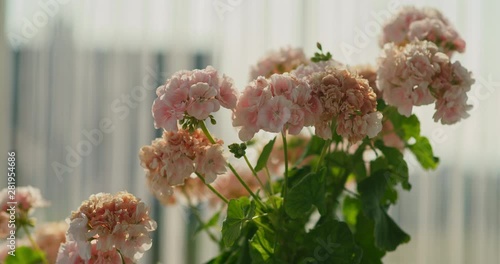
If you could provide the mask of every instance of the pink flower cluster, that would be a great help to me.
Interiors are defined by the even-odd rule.
[[[362,139],[366,136],[373,137],[379,133],[382,127],[381,122],[382,118],[382,114],[376,110],[377,103],[375,94],[369,85],[367,80],[345,69],[339,68],[327,67],[324,72],[314,73],[310,80],[310,85],[314,96],[319,98],[323,110],[315,123],[316,135],[326,139],[332,138],[332,125],[336,125],[336,132],[353,143]]]
[[[155,100],[152,107],[152,112],[154,120],[154,124],[156,128],[163,128],[168,131],[177,131],[178,127],[178,120],[182,120],[186,115],[193,117],[198,120],[205,120],[210,114],[218,111],[221,106],[230,109],[235,109],[237,98],[237,93],[234,87],[232,79],[224,75],[221,77],[213,67],[209,66],[203,70],[184,71],[180,71],[174,74],[171,78],[167,80],[166,84],[157,88],[156,93],[158,97]]]
[[[239,136],[242,141],[249,141],[260,129],[270,132],[280,132],[288,130],[290,134],[298,134],[304,126],[312,126],[322,111],[322,107],[319,99],[312,95],[312,91],[307,83],[299,79],[292,75],[286,73],[284,74],[274,74],[268,79],[260,77],[250,83],[245,89],[240,97],[233,116],[233,126],[240,127]]]
[[[309,62],[301,48],[284,47],[277,51],[272,51],[258,61],[257,65],[252,67],[250,75],[250,80],[253,80],[260,76],[267,78],[274,74],[280,74],[292,71],[300,65],[305,64]]]
[[[196,172],[203,176],[208,184],[213,182],[219,174],[226,172],[226,161],[223,155],[223,143],[220,139],[213,145],[200,129],[191,132],[181,129],[177,131],[164,132],[163,137],[153,141],[152,145],[142,147],[139,154],[141,165],[145,170],[149,187],[158,199],[164,203],[169,203],[169,196],[173,191],[173,186],[182,185],[186,179],[188,179],[192,173]]]
[[[69,227],[65,244],[61,245],[57,259],[57,263],[80,263],[94,259],[93,263],[121,263],[120,253],[127,262],[132,263],[141,258],[144,253],[151,247],[152,243],[149,233],[156,229],[156,222],[149,217],[149,210],[144,203],[130,193],[124,192],[120,192],[114,195],[106,193],[101,193],[90,196],[89,200],[84,201],[81,205],[78,210],[73,212],[69,219]]]
[[[27,213],[31,211],[31,209],[42,207],[49,205],[49,203],[43,199],[40,190],[31,186],[24,186],[18,187],[15,190],[14,200],[10,200],[9,196],[11,195],[8,188],[5,188],[0,191],[0,208],[2,212],[6,212],[9,207],[8,202],[17,202],[16,209]]]
[[[383,34],[380,42],[382,47],[386,43],[394,42],[397,45],[403,45],[416,40],[427,40],[436,44],[441,52],[451,55],[454,51],[463,52],[466,45],[464,40],[462,39],[454,28],[442,14],[441,12],[433,8],[417,8],[409,6],[401,9],[399,13],[383,27]]]
[[[467,93],[474,82],[470,73],[457,62],[451,64],[448,56],[440,51],[434,43],[426,41],[415,41],[403,47],[389,43],[385,45],[379,61],[378,80],[378,85],[383,91],[383,97],[387,104],[396,106],[400,114],[407,116],[411,115],[413,106],[427,105],[436,102],[436,113],[434,117],[435,121],[441,120],[442,124],[452,124],[468,116],[467,111],[471,108],[467,103]]]
[[[42,197],[40,190],[31,186],[22,186],[15,188],[14,192],[8,192],[12,190],[5,188],[0,191],[0,239],[9,236],[10,229],[8,228],[10,219],[14,219],[18,222],[28,223],[32,221],[29,217],[35,208],[48,206],[46,205],[50,204]],[[10,208],[9,202],[17,202],[16,206],[15,215],[14,213],[15,218],[11,217],[11,212],[6,210]],[[14,200],[9,199],[13,195]]]
[[[345,69],[334,61],[330,61],[301,66],[290,74],[274,74],[268,79],[260,77],[250,83],[245,89],[238,102],[233,118],[233,126],[240,127],[239,136],[241,140],[248,141],[260,130],[271,132],[280,132],[288,130],[290,134],[297,135],[304,126],[315,126],[317,135],[325,139],[332,138],[331,126],[335,123],[337,133],[353,142],[359,141],[366,136],[373,137],[380,132],[382,115],[376,111],[376,95],[370,87],[368,81]]]

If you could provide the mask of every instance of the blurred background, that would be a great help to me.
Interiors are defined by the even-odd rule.
[[[233,78],[241,90],[248,81],[250,66],[269,50],[284,46],[303,47],[308,57],[313,54],[317,40],[338,60],[351,65],[375,63],[379,52],[378,37],[382,23],[391,15],[395,7],[408,4],[437,7],[448,18],[467,42],[466,52],[453,57],[473,72],[476,82],[468,96],[474,107],[469,118],[453,126],[443,126],[432,121],[433,106],[418,108],[417,114],[421,120],[423,134],[429,137],[437,155],[442,159],[438,170],[429,172],[421,171],[412,157],[408,155],[413,189],[409,192],[401,192],[399,205],[391,209],[392,216],[412,237],[412,241],[386,256],[386,263],[500,263],[500,155],[498,135],[500,128],[500,69],[498,65],[500,40],[499,19],[500,2],[488,0],[411,1],[363,0],[340,1],[260,0],[143,0],[86,1],[68,0],[0,0],[0,125],[2,138],[0,149],[5,161],[0,162],[0,171],[6,171],[6,152],[16,150],[18,185],[31,185],[41,189],[42,193],[53,206],[38,210],[38,221],[54,221],[64,219],[93,193],[129,190],[152,206],[154,218],[160,223],[153,247],[143,259],[142,263],[203,263],[218,252],[204,235],[192,236],[196,220],[181,206],[161,207],[147,190],[137,155],[140,147],[151,142],[159,132],[154,129],[150,109],[155,96],[154,89],[177,70],[199,68],[210,65]],[[237,141],[232,128],[214,133],[229,143]],[[229,113],[222,113],[218,120],[230,127]],[[6,187],[7,181],[3,178],[0,188]]]

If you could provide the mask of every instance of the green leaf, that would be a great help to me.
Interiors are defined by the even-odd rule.
[[[275,142],[276,140],[276,136],[275,138],[271,140],[267,143],[263,149],[261,154],[258,159],[257,163],[255,167],[255,171],[257,172],[261,170],[266,167],[267,163],[267,162],[269,158]]]
[[[274,255],[274,246],[275,242],[273,234],[268,234],[264,229],[259,229],[255,234],[250,241],[250,253],[252,260],[252,264],[259,264],[274,263],[272,259]]]
[[[384,198],[386,195],[387,188],[391,186],[387,178],[389,174],[387,171],[379,170],[379,171],[362,181],[358,185],[358,190],[361,196],[362,206],[363,213],[370,219],[374,220],[374,231],[375,243],[378,248],[387,251],[395,250],[397,246],[410,240],[410,236],[401,229],[390,217],[385,210],[383,203]]]
[[[322,214],[326,211],[325,204],[325,194],[324,175],[325,169],[321,169],[319,173],[310,172],[294,183],[293,187],[289,190],[285,204],[285,211],[293,219],[306,215],[307,212],[310,211],[313,205],[317,207],[318,211]]]
[[[335,220],[330,218],[310,231],[306,236],[307,257],[299,263],[325,263],[348,264],[354,264],[359,263],[362,255],[362,250],[355,244],[352,233],[346,223]]]
[[[381,140],[375,141],[375,146],[380,150],[381,150],[386,159],[388,165],[387,170],[380,166],[380,169],[385,171],[386,176],[390,176],[390,178],[392,185],[396,185],[397,183],[401,183],[403,188],[407,190],[411,189],[411,186],[409,182],[409,178],[408,167],[403,155],[398,149],[390,147],[385,146]],[[372,170],[372,174],[377,172]]]
[[[6,257],[5,262],[5,264],[36,264],[43,263],[45,258],[45,256],[43,252],[39,250],[35,250],[30,247],[24,246],[22,246],[15,249],[15,256],[10,255],[10,254]]]
[[[400,126],[402,131],[402,137],[404,140],[408,140],[413,137],[413,138],[417,138],[420,137],[420,123],[417,117],[414,114],[409,117],[401,116],[401,122]]]
[[[358,214],[356,221],[356,231],[354,235],[355,240],[358,246],[360,246],[363,250],[363,254],[361,264],[382,264],[382,258],[385,256],[386,252],[376,247],[375,243],[374,230],[374,222],[365,217],[363,214]]]
[[[343,212],[345,222],[351,227],[355,227],[356,225],[356,220],[358,215],[361,208],[361,204],[359,200],[358,199],[347,196],[348,197],[345,197],[342,209],[342,214]]]
[[[416,157],[419,162],[424,169],[434,169],[437,167],[439,160],[437,157],[434,157],[432,147],[429,142],[429,140],[425,137],[418,137],[420,138],[416,138],[416,142],[412,145],[409,145],[409,148],[411,151]]]
[[[302,159],[311,155],[320,155],[322,150],[325,143],[325,140],[317,136],[312,136],[301,158]]]
[[[225,247],[230,247],[240,236],[244,223],[252,218],[255,212],[255,204],[248,199],[248,197],[240,197],[242,198],[234,199],[230,200],[227,211],[227,216],[223,223],[222,230],[222,236]]]

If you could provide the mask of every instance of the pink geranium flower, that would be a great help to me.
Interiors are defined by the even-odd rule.
[[[406,6],[392,19],[385,24],[383,28],[383,33],[380,42],[381,47],[387,43],[392,43],[403,46],[415,40],[426,40],[435,43],[440,51],[450,56],[456,51],[461,52],[465,51],[465,41],[459,35],[455,29],[443,15],[441,12],[433,8],[416,8],[412,6]]]
[[[84,201],[78,209],[79,210],[73,212],[69,219],[69,228],[67,232],[67,240],[65,244],[61,245],[57,259],[57,263],[79,263],[79,259],[92,263],[113,263],[118,259],[115,254],[119,251],[124,253],[124,257],[133,261],[137,261],[142,255],[146,249],[150,247],[150,240],[141,239],[141,244],[130,238],[141,236],[150,237],[149,232],[156,230],[156,222],[149,217],[149,210],[144,203],[132,195],[126,192],[120,192],[114,195],[106,193],[101,193],[90,196],[89,200]]]
[[[435,103],[436,112],[433,117],[436,122],[440,120],[444,124],[452,124],[469,116],[467,112],[472,108],[467,103],[467,93],[474,82],[469,71],[458,62],[451,63],[447,55],[439,51],[436,45],[427,41],[415,41],[403,47],[396,46],[392,44],[386,44],[379,60],[378,85],[383,91],[383,97],[387,104],[395,106],[401,115],[411,116],[413,106],[417,106]]]
[[[203,132],[199,129],[192,132],[180,128],[177,132],[164,132],[163,137],[154,140],[150,146],[145,146],[141,148],[139,155],[141,162],[141,166],[145,169],[148,186],[153,193],[161,202],[167,204],[172,202],[169,196],[173,194],[175,186],[182,186],[191,176],[196,171],[206,178],[207,183],[213,182],[218,175],[224,173],[226,169],[226,161],[222,154],[222,141],[218,140],[213,144],[209,141]]]
[[[257,65],[252,67],[250,75],[250,79],[253,80],[261,76],[267,78],[275,74],[280,74],[289,72],[301,65],[310,63],[306,57],[302,49],[298,48],[284,47],[279,50],[275,51],[271,51],[265,56],[258,61]]]
[[[158,87],[156,93],[158,97],[154,102],[152,108],[152,113],[156,128],[163,128],[167,131],[176,131],[178,128],[178,121],[188,116],[194,117],[195,119],[204,120],[211,114],[218,111],[221,105],[233,111],[236,104],[237,98],[237,93],[232,81],[229,77],[225,76],[220,77],[217,72],[213,67],[209,66],[203,70],[183,71],[176,72],[163,86]]]

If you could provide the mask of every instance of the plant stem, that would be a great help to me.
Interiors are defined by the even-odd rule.
[[[271,176],[269,170],[269,169],[266,164],[265,168],[265,172],[267,177],[268,183],[269,181],[270,189],[269,187],[271,195],[272,196],[274,196],[273,186],[272,185]]]
[[[182,190],[188,201],[188,204],[191,210],[202,227],[206,225],[198,211],[198,210],[194,204],[193,204],[191,199],[188,195],[185,189],[182,189]],[[215,243],[219,243],[220,242],[212,232],[207,228],[203,228],[203,229],[207,234]]]
[[[288,152],[286,136],[286,132],[281,132],[283,144],[284,150],[284,161],[285,165],[284,182],[283,196],[284,200],[283,203],[287,202],[286,201],[286,198],[288,186]]]
[[[275,232],[268,227],[261,223],[256,221],[251,221],[253,222],[257,225],[261,227],[267,231],[271,233],[273,233]]]
[[[315,172],[319,172],[318,171],[321,166],[320,166],[328,149],[329,149],[330,143],[331,142],[330,140],[326,140],[320,155],[318,163],[316,169],[315,167]]]
[[[122,264],[125,264],[125,260],[123,255],[120,250],[116,249],[118,253],[120,256]]]
[[[344,187],[344,191],[358,198],[361,196],[359,194],[352,191]]]
[[[25,224],[21,224],[22,228],[26,234],[28,238],[28,239],[32,245],[33,249],[35,249],[37,251],[41,251],[35,240],[34,240]],[[43,263],[46,264],[47,264],[47,261],[45,257],[43,257]]]
[[[233,173],[236,177],[238,180],[243,186],[247,191],[254,199],[255,200],[263,206],[264,206],[261,201],[259,197],[253,192],[241,177],[235,169],[229,162],[228,165],[228,166]]]
[[[195,172],[195,175],[202,180],[203,183],[215,194],[223,201],[227,204],[229,203],[229,200],[221,194],[214,188],[209,184],[206,183],[204,178],[197,172]]]
[[[256,201],[263,205],[258,196],[253,193],[246,183],[245,183],[237,172],[231,164],[231,163],[227,162],[228,167],[229,167],[243,186]],[[208,130],[204,122],[200,122],[199,121],[200,127],[211,143],[214,144],[216,143],[210,132]],[[222,196],[214,189],[209,185],[205,183],[212,191],[216,192],[216,193],[222,200]],[[199,177],[203,179],[203,177],[202,177],[196,173],[198,177]],[[228,200],[224,198],[226,202],[227,204]]]
[[[216,143],[214,139],[211,135],[211,134],[208,130],[204,122],[203,121],[199,122],[200,126],[200,127],[204,133],[207,137],[209,141],[213,144],[215,144]]]
[[[269,196],[270,196],[270,193],[265,186],[261,180],[258,176],[257,173],[252,166],[245,153],[244,157],[244,161],[245,159],[246,163],[252,172],[252,173],[259,183],[261,187],[262,187],[264,191],[266,191]]]

